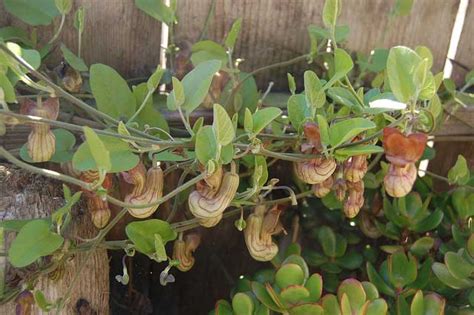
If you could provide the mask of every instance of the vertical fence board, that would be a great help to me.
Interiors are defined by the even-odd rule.
[[[277,0],[244,0],[242,1],[216,1],[215,10],[209,22],[207,34],[209,39],[221,42],[233,21],[239,17],[243,18],[242,31],[234,55],[245,59],[241,69],[249,70],[277,62],[284,61],[305,53],[309,51],[309,40],[306,27],[311,24],[322,25],[323,0],[312,1],[304,0],[291,1]],[[344,0],[339,25],[348,25],[351,30],[346,44],[347,49],[369,53],[374,47],[390,47],[394,45],[406,45],[410,46],[425,45],[432,49],[435,61],[434,66],[436,71],[442,71],[459,0],[416,0],[410,16],[396,17],[390,22],[389,13],[395,1],[391,0]],[[176,42],[184,40],[194,42],[198,40],[211,5],[211,0],[192,1],[184,0],[179,1],[178,14],[180,21],[176,28]],[[295,66],[268,71],[258,76],[259,85],[263,88],[272,80],[276,80],[276,89],[286,88],[286,72],[301,73],[306,66],[304,61]],[[385,37],[383,34],[387,27]]]
[[[135,6],[134,1],[100,0],[75,0],[72,13],[80,6],[84,6],[86,10],[85,15],[85,28],[82,40],[82,55],[87,64],[102,63],[112,66],[124,76],[129,77],[149,74],[159,64],[159,56],[161,29],[161,23],[145,14]],[[77,32],[73,26],[73,14],[69,14],[60,38],[72,51],[77,52]],[[26,27],[24,23],[7,13],[3,7],[3,1],[0,1],[0,26],[12,25]],[[53,26],[38,28],[42,43],[47,42],[53,33]],[[56,50],[54,57],[48,61],[53,65],[59,61],[59,54]],[[54,24],[60,23],[58,17]]]
[[[453,69],[452,78],[460,85],[464,85],[464,78],[467,72],[474,69],[474,2],[471,1],[468,6],[465,18],[464,26],[461,35],[455,60],[469,69],[465,69],[459,65],[453,63]]]

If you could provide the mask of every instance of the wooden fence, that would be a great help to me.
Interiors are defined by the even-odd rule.
[[[237,44],[235,55],[245,60],[241,68],[248,70],[289,59],[307,52],[309,48],[307,25],[323,25],[321,16],[324,0],[216,0],[214,10],[209,20],[207,37],[221,42],[234,19],[243,17],[242,32]],[[416,0],[410,15],[391,19],[389,13],[396,0],[343,0],[343,6],[339,24],[351,27],[349,37],[345,45],[349,50],[367,53],[377,47],[389,47],[400,44],[409,46],[426,45],[432,49],[434,57],[436,70],[442,70],[445,62],[454,23],[460,0]],[[87,63],[105,63],[115,68],[125,77],[147,76],[159,62],[161,23],[146,15],[136,7],[133,0],[74,0],[74,7],[84,6],[86,10],[86,26],[83,38],[83,56]],[[177,43],[187,40],[193,42],[198,41],[214,0],[179,0],[177,13],[179,21],[175,28],[175,39]],[[474,44],[472,39],[474,27],[474,4],[470,3],[468,9],[456,59],[457,63],[474,68]],[[260,74],[257,79],[262,89],[271,81],[275,81],[275,90],[286,90],[286,72],[300,73],[308,66],[303,62],[292,67],[278,69]],[[77,36],[72,24],[72,18],[67,18],[62,40],[70,49],[77,49]],[[13,25],[23,24],[7,13],[0,3],[0,26]],[[50,37],[56,25],[41,29],[40,34],[46,39]],[[455,66],[455,76],[459,81],[465,73],[460,66]]]

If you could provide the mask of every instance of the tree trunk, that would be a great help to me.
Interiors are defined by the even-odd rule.
[[[71,294],[61,314],[109,314],[109,266],[106,250],[96,250],[86,261],[86,253],[81,253],[74,255],[73,259],[65,265],[64,273],[59,279],[53,280],[46,276],[41,277],[34,288],[41,290],[49,301],[55,301],[63,296],[70,286],[74,286]],[[0,165],[0,221],[15,219],[27,219],[47,217],[56,209],[64,205],[61,183],[16,168],[9,165]],[[80,204],[73,209],[73,220],[70,234],[80,238],[93,238],[98,232],[91,222],[88,214],[83,206]],[[15,269],[6,262],[6,283],[21,278],[22,270]],[[15,302],[10,302],[0,306],[0,314],[15,314]],[[12,232],[5,236],[6,249],[13,238]],[[73,283],[73,278],[84,263],[85,265],[77,281]],[[40,314],[44,313],[35,305],[32,314]]]

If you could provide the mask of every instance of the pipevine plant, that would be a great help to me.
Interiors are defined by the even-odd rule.
[[[446,178],[418,168],[419,160],[433,158],[434,150],[425,144],[443,124],[445,113],[474,100],[468,90],[474,82],[472,71],[466,78],[466,85],[458,92],[452,81],[432,72],[433,57],[428,47],[376,49],[368,57],[358,53],[356,60],[343,48],[349,29],[336,23],[342,6],[339,0],[326,0],[323,12],[323,27],[309,25],[310,52],[293,59],[244,73],[234,48],[244,21],[236,20],[221,43],[204,39],[183,50],[171,40],[167,52],[170,68],[159,67],[145,80],[132,86],[112,68],[101,63],[88,66],[81,56],[81,41],[87,13],[82,7],[72,12],[72,0],[27,2],[4,0],[5,10],[31,26],[47,25],[60,16],[60,25],[47,43],[20,28],[8,26],[0,29],[0,131],[8,136],[7,126],[23,124],[32,127],[27,141],[18,152],[0,147],[1,158],[30,172],[64,182],[64,206],[42,219],[3,221],[0,231],[17,234],[5,253],[12,267],[33,269],[18,284],[4,283],[5,270],[1,270],[0,302],[15,301],[20,312],[30,309],[35,302],[42,310],[61,312],[68,301],[69,290],[64,297],[54,302],[33,286],[38,278],[58,271],[78,251],[91,253],[98,247],[124,251],[129,257],[139,252],[158,262],[168,262],[159,279],[163,285],[174,281],[173,268],[185,273],[193,267],[201,240],[198,227],[212,228],[228,217],[241,215],[235,222],[253,259],[274,264],[275,270],[260,270],[256,275],[239,280],[230,302],[217,301],[215,314],[421,314],[471,313],[474,305],[474,242],[472,220],[474,213],[474,183],[465,158],[460,156]],[[289,96],[284,107],[273,105],[268,97],[271,86],[263,95],[258,91],[254,75],[267,70],[307,60],[302,91],[288,72]],[[82,198],[99,233],[91,240],[78,240],[69,234],[73,208]],[[139,10],[170,26],[171,35],[177,19],[176,0],[169,7],[158,1],[134,0]],[[78,40],[76,53],[58,41],[66,19],[73,18]],[[107,242],[106,235],[127,214],[144,220],[130,222],[125,229],[127,240]],[[279,185],[279,178],[271,178],[271,166],[284,160],[291,165],[292,186]],[[411,1],[397,1],[390,18],[409,13]],[[58,47],[64,60],[51,71],[45,62]],[[433,189],[433,180],[442,180],[452,185],[451,191],[439,193]],[[179,173],[179,184],[171,188],[164,180],[173,173]],[[168,118],[175,112],[183,128],[170,128]],[[159,206],[172,200],[171,212],[165,217]],[[124,264],[124,273],[116,279],[126,285],[129,277]],[[291,234],[293,243],[281,242],[281,234]],[[158,85],[166,85],[166,93],[157,91]],[[113,215],[112,206],[122,209]],[[319,273],[310,274],[308,265]],[[185,212],[194,217],[185,221]],[[276,193],[282,189],[289,197]]]

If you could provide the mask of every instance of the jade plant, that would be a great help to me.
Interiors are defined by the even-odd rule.
[[[436,151],[427,144],[444,123],[446,115],[473,101],[474,72],[467,74],[464,86],[457,89],[453,81],[435,72],[433,54],[426,46],[375,48],[370,56],[346,50],[349,27],[338,24],[341,0],[325,0],[322,26],[308,26],[308,51],[296,58],[244,72],[236,44],[242,28],[248,27],[243,19],[236,19],[221,41],[204,38],[188,45],[174,42],[173,26],[180,22],[177,1],[134,1],[140,10],[170,27],[169,45],[165,52],[167,60],[141,78],[127,81],[112,67],[81,58],[86,11],[82,6],[73,12],[72,0],[19,1],[2,0],[7,12],[30,26],[27,30],[12,26],[0,28],[0,132],[8,137],[18,124],[32,128],[17,152],[0,146],[1,158],[31,173],[49,177],[63,183],[64,204],[47,218],[1,222],[0,230],[15,234],[4,254],[12,268],[21,269],[22,278],[15,282],[0,280],[0,303],[14,301],[20,310],[38,306],[45,311],[63,312],[70,294],[53,301],[35,288],[38,278],[48,273],[60,277],[68,261],[78,252],[91,252],[100,247],[124,252],[124,258],[142,254],[154,262],[164,264],[159,280],[162,285],[173,285],[175,272],[187,272],[202,262],[194,255],[207,240],[200,235],[231,218],[250,255],[263,266],[253,277],[239,278],[230,302],[217,301],[215,314],[408,314],[417,315],[474,311],[474,251],[473,246],[474,182],[467,158],[460,155],[446,177],[420,168],[420,161],[432,159]],[[254,77],[261,72],[307,60],[308,64],[300,79],[288,72],[288,92],[283,102],[275,101],[271,85],[261,91]],[[97,234],[91,239],[77,238],[72,227],[81,198]],[[73,23],[79,44],[73,52],[60,40],[62,28]],[[44,41],[35,27],[61,19],[51,39]],[[409,13],[412,1],[397,0],[390,13],[391,19]],[[131,286],[125,262],[122,274],[115,277],[121,284]],[[108,240],[110,230],[121,229],[123,240]],[[441,192],[434,186],[435,180],[449,183],[449,190]],[[61,63],[53,58],[60,53]]]
[[[233,295],[231,303],[224,300],[218,300],[213,314],[237,314],[241,315],[248,314],[267,314],[271,312],[294,315],[315,314],[350,314],[373,315],[387,313],[387,303],[380,297],[376,287],[369,282],[360,282],[355,279],[347,279],[341,282],[337,290],[337,295],[329,294],[323,295],[323,278],[316,273],[310,275],[305,261],[299,255],[290,255],[282,263],[269,277],[254,276],[254,281],[246,279],[246,284],[241,286],[238,291]]]

